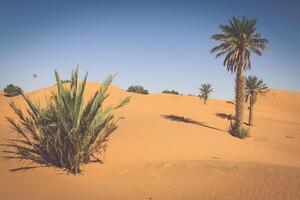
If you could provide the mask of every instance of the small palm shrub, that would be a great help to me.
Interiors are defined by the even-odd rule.
[[[11,97],[21,95],[22,91],[23,90],[19,87],[12,84],[10,84],[4,89],[5,95],[6,96]]]
[[[246,137],[250,137],[250,129],[246,128],[242,126],[242,127],[239,131],[236,124],[232,122],[231,121],[228,132],[233,136],[238,137],[242,139]]]
[[[137,93],[142,94],[149,94],[148,90],[146,90],[140,85],[133,85],[135,86],[131,86],[126,90],[129,92]]]
[[[161,92],[167,94],[182,95],[177,91],[173,90],[169,91],[171,90],[165,90]]]
[[[7,153],[6,158],[27,161],[45,166],[51,166],[63,169],[75,175],[81,172],[80,168],[82,164],[93,162],[102,162],[101,157],[104,153],[109,136],[117,129],[117,121],[111,111],[120,108],[129,102],[130,98],[125,98],[116,105],[111,105],[105,108],[103,107],[103,103],[108,96],[107,91],[114,77],[110,76],[104,81],[99,89],[84,106],[84,94],[87,77],[87,73],[82,82],[78,82],[78,67],[72,74],[70,86],[63,86],[58,73],[55,71],[57,86],[57,91],[52,93],[50,99],[46,98],[46,106],[43,108],[33,102],[26,96],[22,93],[28,107],[26,116],[14,103],[9,104],[19,118],[20,122],[16,122],[11,117],[6,117],[12,128],[21,136],[17,139],[10,139],[8,144],[3,144],[10,149],[3,152]],[[32,168],[30,167],[21,167],[13,170]]]
[[[207,100],[209,97],[209,96],[213,91],[212,84],[206,83],[204,84],[202,84],[200,88],[199,87],[200,93],[199,97],[203,99],[204,99],[204,104],[206,105]]]

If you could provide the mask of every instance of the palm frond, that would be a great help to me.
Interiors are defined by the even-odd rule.
[[[215,34],[210,37],[220,44],[211,49],[211,53],[216,53],[216,58],[225,55],[225,57],[223,65],[227,67],[228,71],[235,73],[240,66],[244,71],[250,69],[251,69],[251,63],[250,61],[251,53],[261,56],[263,50],[267,50],[267,45],[268,41],[264,38],[262,38],[261,34],[256,32],[256,26],[257,20],[254,18],[250,19],[246,17],[242,17],[241,19],[234,17],[230,19],[228,24],[222,25],[219,26],[222,33]]]

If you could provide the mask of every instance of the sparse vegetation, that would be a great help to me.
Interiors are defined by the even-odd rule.
[[[241,139],[246,137],[250,137],[250,129],[244,127],[243,126],[241,130],[238,130],[236,126],[236,123],[232,123],[231,121],[228,132],[232,135],[236,137],[241,138]]]
[[[21,95],[23,91],[22,90],[21,88],[12,84],[9,84],[4,90],[5,96],[10,97]]]
[[[209,97],[209,96],[213,91],[212,85],[208,83],[204,83],[206,84],[202,84],[200,88],[199,87],[200,91],[200,96],[198,96],[204,100],[204,104],[206,105],[207,100]]]
[[[212,39],[220,43],[220,44],[212,49],[210,53],[216,53],[216,58],[224,55],[226,56],[223,65],[227,67],[227,70],[231,72],[236,74],[236,78],[235,97],[236,104],[235,105],[235,116],[234,135],[238,137],[242,137],[243,133],[242,125],[243,123],[245,88],[245,81],[243,76],[243,72],[251,68],[251,64],[250,59],[251,53],[261,56],[263,50],[267,49],[267,40],[261,37],[261,34],[256,32],[256,24],[257,20],[255,18],[251,19],[244,17],[241,19],[234,17],[229,21],[229,24],[224,25],[220,25],[221,33],[213,35]]]
[[[62,85],[63,84],[72,82],[71,81],[71,80],[64,79],[66,80],[61,80]],[[57,85],[57,83],[54,84]]]
[[[246,79],[246,87],[245,98],[245,102],[249,102],[249,112],[248,125],[251,126],[253,125],[253,109],[254,105],[257,101],[257,97],[260,95],[265,95],[269,90],[267,86],[263,81],[262,79],[258,79],[258,77],[254,76],[248,76]]]
[[[167,94],[181,95],[178,91],[172,90],[165,90],[163,91],[162,92],[162,93]]]
[[[70,83],[72,81],[70,80],[61,80],[61,83]]]
[[[22,94],[28,106],[27,115],[13,103],[9,104],[19,118],[19,123],[10,117],[6,117],[12,127],[19,135],[18,139],[10,139],[8,144],[2,144],[9,149],[4,151],[6,154],[5,158],[14,159],[18,159],[22,161],[28,161],[29,164],[34,163],[44,166],[51,166],[66,170],[66,171],[75,175],[81,173],[80,165],[92,162],[102,162],[101,156],[103,156],[109,136],[117,129],[117,125],[118,119],[115,118],[111,111],[119,108],[127,104],[130,99],[126,98],[121,101],[116,105],[111,105],[105,108],[103,107],[103,103],[108,96],[107,91],[114,77],[110,76],[104,81],[99,89],[84,106],[84,93],[86,85],[87,73],[83,81],[79,83],[78,78],[78,67],[72,74],[70,86],[63,86],[58,73],[55,72],[57,87],[57,92],[52,92],[51,98],[46,98],[46,104],[45,109],[34,103],[26,96]],[[34,166],[25,166],[14,170],[34,168]]]
[[[148,90],[144,89],[141,85],[133,85],[135,86],[131,86],[126,90],[129,92],[137,93],[142,94],[149,94]]]

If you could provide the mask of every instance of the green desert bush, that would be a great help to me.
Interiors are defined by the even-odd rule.
[[[131,86],[126,90],[129,92],[137,93],[142,94],[149,94],[148,90],[146,90],[140,85],[133,85],[135,86]]]
[[[11,97],[21,95],[22,91],[23,90],[19,87],[12,84],[10,84],[4,89],[5,95],[6,96]]]
[[[246,137],[250,137],[250,129],[248,128],[246,128],[242,126],[242,127],[239,131],[235,123],[231,122],[229,128],[228,132],[233,136],[238,137],[242,139]]]
[[[63,84],[72,82],[70,81],[72,80],[69,80],[65,79],[67,80],[61,80],[62,85]],[[54,84],[57,85],[57,83]]]
[[[84,105],[84,92],[86,87],[87,73],[82,82],[78,82],[78,68],[72,72],[71,83],[69,86],[63,86],[58,73],[55,71],[57,86],[57,91],[53,91],[50,98],[45,97],[46,106],[43,108],[37,104],[32,102],[28,97],[23,94],[22,95],[28,105],[27,114],[23,113],[14,103],[9,104],[19,118],[19,123],[10,117],[6,117],[12,127],[19,135],[18,139],[10,139],[8,144],[1,145],[9,148],[5,152],[4,158],[17,159],[31,163],[36,163],[45,166],[50,166],[60,168],[75,175],[81,173],[80,167],[84,164],[91,162],[102,162],[101,158],[105,152],[106,144],[110,135],[117,129],[117,123],[119,119],[115,119],[111,111],[119,108],[128,103],[130,99],[126,98],[122,100],[116,105],[111,105],[104,108],[103,103],[108,96],[107,91],[114,77],[110,75],[102,84],[98,91]],[[33,168],[34,166],[27,166],[19,168],[13,170]]]
[[[72,81],[70,80],[61,80],[62,83],[70,83]]]
[[[182,95],[177,91],[173,90],[169,91],[171,90],[165,90],[161,92],[167,94]]]
[[[66,80],[68,79],[64,80],[60,80],[61,84],[70,83],[71,83],[71,80]],[[53,84],[56,85],[57,85],[57,83]]]

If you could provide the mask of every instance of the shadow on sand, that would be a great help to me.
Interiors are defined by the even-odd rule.
[[[226,101],[226,103],[235,105],[235,102],[233,101]]]
[[[212,129],[224,132],[225,132],[227,131],[211,126],[205,124],[205,123],[194,120],[190,118],[186,118],[182,116],[172,115],[161,115],[161,117],[162,117],[169,120],[179,122],[192,124],[201,126]]]
[[[230,114],[222,113],[216,113],[215,115],[220,118],[230,120],[230,121],[235,120],[235,119],[234,115]]]
[[[216,113],[215,115],[220,118],[230,120],[228,121],[233,122],[235,120],[235,116],[231,114],[221,113]],[[249,123],[245,122],[242,123],[246,125],[249,126]]]

